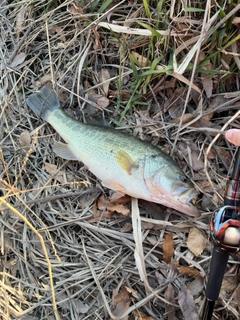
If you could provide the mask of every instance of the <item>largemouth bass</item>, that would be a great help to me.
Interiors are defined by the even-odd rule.
[[[35,114],[52,125],[66,143],[54,142],[53,151],[59,156],[65,159],[82,161],[93,174],[102,181],[102,185],[130,196],[161,204],[192,216],[200,216],[197,208],[192,204],[192,200],[198,193],[191,182],[179,167],[173,159],[156,147],[135,137],[131,136],[109,127],[105,127],[81,123],[73,119],[63,111],[56,93],[47,86],[40,91],[29,96],[26,101],[28,105]]]

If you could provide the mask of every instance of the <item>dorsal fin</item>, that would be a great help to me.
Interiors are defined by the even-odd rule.
[[[108,127],[108,128],[112,126],[106,121],[102,115],[100,115],[94,114],[96,115],[92,115],[85,118],[86,124],[98,126],[104,127]]]

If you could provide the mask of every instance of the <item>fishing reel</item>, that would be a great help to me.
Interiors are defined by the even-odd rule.
[[[215,245],[220,247],[230,252],[240,252],[240,208],[228,205],[226,205],[220,209],[216,210],[213,214],[210,225],[210,229],[211,237]]]

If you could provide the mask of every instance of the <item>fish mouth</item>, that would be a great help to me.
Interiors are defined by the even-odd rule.
[[[198,198],[199,192],[195,189],[191,189],[187,191],[182,193],[178,200],[179,200],[184,207],[186,213],[192,216],[199,217],[200,215],[196,205]]]
[[[198,194],[197,192],[194,196],[193,194],[193,197],[189,199],[189,201],[192,205],[196,206],[196,205],[198,198]]]
[[[199,192],[195,189],[191,189],[193,190],[188,190],[190,191],[188,195],[188,201],[195,205],[198,199],[198,196]]]
[[[166,196],[165,194],[164,200],[159,201],[159,199],[153,198],[152,200],[155,202],[160,203],[176,210],[190,216],[195,217],[199,217],[200,215],[200,211],[199,213],[197,206],[196,208],[196,203],[198,199],[198,194],[200,193],[196,191],[198,190],[191,188],[193,189],[188,189],[179,194],[174,196],[174,194]]]
[[[182,190],[184,191],[178,193],[178,195],[177,195],[179,200],[184,203],[191,202],[194,204],[196,203],[197,199],[197,197],[199,193],[195,188],[185,188],[185,190]]]
[[[180,188],[178,187],[170,191],[169,193],[167,193],[161,192],[159,196],[158,193],[159,190],[155,189],[150,191],[152,192],[151,196],[151,201],[161,204],[174,209],[187,215],[195,217],[199,217],[201,215],[200,214],[196,206],[196,203],[198,199],[198,195],[199,193],[195,188],[183,187]],[[145,199],[149,201],[149,197]]]

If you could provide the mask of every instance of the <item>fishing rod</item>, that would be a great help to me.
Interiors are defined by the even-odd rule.
[[[236,252],[240,251],[240,147],[239,147],[236,154],[234,166],[232,174],[227,183],[224,198],[224,206],[213,213],[210,225],[210,234],[211,240],[214,244],[211,263],[210,266],[210,272],[206,290],[206,298],[203,309],[202,320],[211,320],[214,309],[215,302],[217,301],[221,287],[229,256],[231,252]]]

